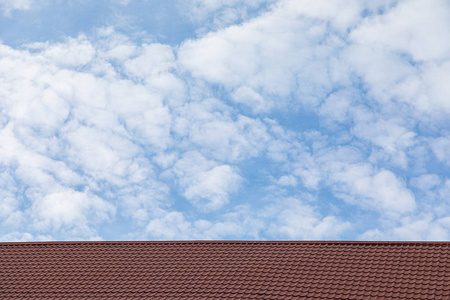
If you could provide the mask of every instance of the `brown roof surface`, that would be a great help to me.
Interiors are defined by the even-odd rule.
[[[450,243],[440,242],[263,242],[194,241],[190,242],[55,242],[33,243],[0,243],[0,299],[7,299],[156,299],[160,298],[175,299],[364,299],[372,298],[431,299],[450,299]]]

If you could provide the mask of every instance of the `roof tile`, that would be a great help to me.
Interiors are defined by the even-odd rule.
[[[447,299],[450,295],[450,242],[240,242],[218,241],[187,241],[183,242],[57,242],[35,243],[0,243],[0,298],[15,299],[34,299],[38,298],[53,299],[152,299],[156,298],[175,299],[294,299],[301,297],[327,299],[342,298],[346,299],[387,298],[422,299]]]

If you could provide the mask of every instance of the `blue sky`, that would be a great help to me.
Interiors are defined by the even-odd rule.
[[[261,240],[450,240],[450,3],[444,0],[315,1],[311,0],[176,0],[164,1],[126,0],[94,1],[0,0],[0,241],[79,240],[175,240],[194,239]]]

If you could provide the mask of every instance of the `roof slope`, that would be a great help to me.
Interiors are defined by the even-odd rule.
[[[57,299],[153,299],[157,298],[184,299],[296,299],[300,298],[341,299],[392,298],[450,299],[450,243],[406,242],[245,242],[199,242],[66,242],[44,243],[0,243],[0,298],[15,299],[34,298]]]

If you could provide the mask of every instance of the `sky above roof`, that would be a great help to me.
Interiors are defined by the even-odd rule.
[[[256,0],[102,0],[96,1],[0,0],[0,241],[79,240],[177,240],[190,239],[261,240],[450,240],[450,2],[443,0],[372,1]]]

